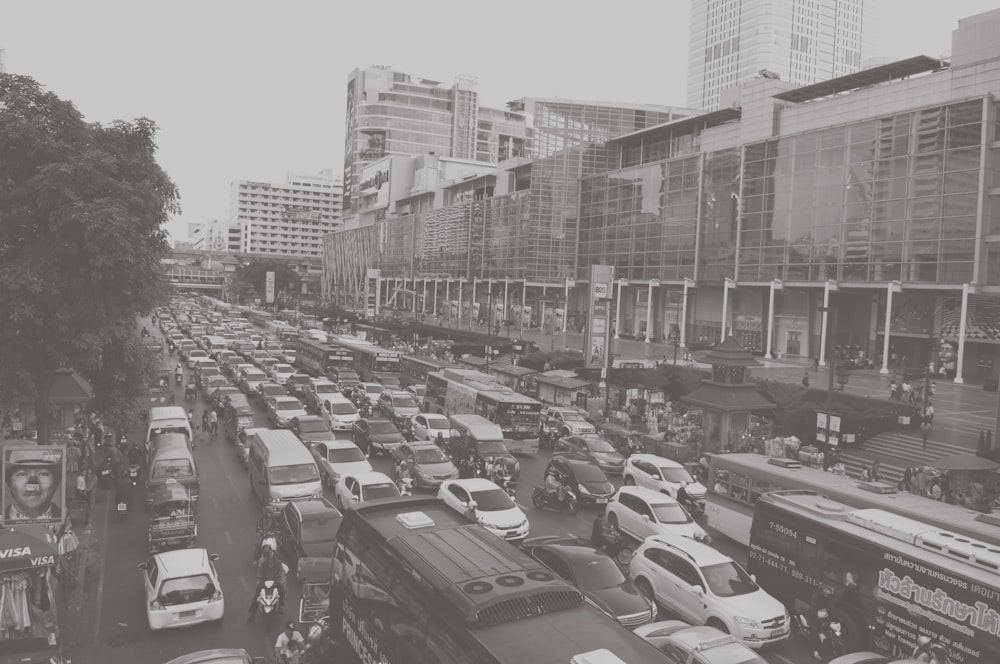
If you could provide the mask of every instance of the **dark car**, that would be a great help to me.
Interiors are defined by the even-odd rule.
[[[330,428],[322,418],[318,416],[309,415],[293,418],[289,423],[288,428],[304,443],[308,446],[312,443],[331,441],[335,439],[333,433]]]
[[[205,650],[190,653],[168,661],[164,664],[264,664],[266,660],[262,657],[253,657],[244,650],[226,648]]]
[[[513,480],[518,480],[520,471],[519,462],[510,452],[502,440],[481,440],[476,438],[459,435],[450,437],[447,441],[452,459],[458,464],[464,459],[468,459],[479,468],[491,464],[502,464]]]
[[[401,461],[406,463],[410,470],[410,475],[414,479],[416,488],[438,488],[444,480],[458,478],[458,470],[444,452],[436,445],[429,441],[414,441],[402,443],[393,450],[392,456],[394,470]]]
[[[558,453],[553,455],[546,469],[553,468],[560,472],[569,486],[576,494],[581,505],[606,505],[616,490],[602,470],[594,462],[573,455],[562,453]]]
[[[334,543],[342,518],[341,514],[325,497],[287,502],[279,519],[279,532],[280,546],[293,570],[297,567],[299,560],[305,558],[332,558],[334,550]]]
[[[267,381],[269,382],[258,383],[254,390],[254,397],[259,399],[262,402],[271,397],[283,396],[287,394],[285,387],[277,383]]]
[[[305,394],[308,387],[311,383],[311,378],[308,374],[300,373],[296,373],[289,377],[285,385],[287,390],[287,393],[304,401]]]
[[[214,409],[220,412],[223,412],[228,404],[228,399],[229,395],[237,394],[241,395],[239,388],[229,385],[218,388],[211,393],[210,401]]]
[[[564,580],[576,586],[592,604],[625,627],[631,629],[655,620],[657,611],[654,603],[645,598],[623,573],[615,560],[588,541],[578,537],[554,535],[526,539],[521,546],[528,554]]]
[[[357,420],[352,427],[355,444],[368,454],[389,454],[400,444],[404,442],[404,437],[389,420],[378,418],[371,418]]]
[[[596,435],[590,434],[565,436],[557,440],[555,448],[555,452],[568,452],[594,462],[604,473],[622,474],[624,467],[625,459],[614,447],[610,442]]]

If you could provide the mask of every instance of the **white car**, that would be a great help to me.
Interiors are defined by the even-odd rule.
[[[412,417],[411,422],[411,428],[413,437],[418,440],[426,440],[431,441],[435,440],[439,432],[446,441],[450,436],[450,423],[448,417],[444,415],[433,413],[421,413]]]
[[[304,395],[305,404],[318,412],[324,400],[335,396],[342,397],[342,393],[336,383],[326,378],[312,378],[305,388]]]
[[[360,419],[360,415],[354,404],[346,398],[339,394],[324,400],[321,408],[319,414],[332,430],[350,430],[354,423]]]
[[[255,394],[260,384],[269,381],[268,376],[262,371],[253,368],[249,368],[240,372],[238,380],[239,386],[244,393],[249,396]]]
[[[325,486],[334,487],[343,476],[347,475],[368,473],[374,471],[366,455],[352,442],[345,440],[336,440],[316,443],[309,446],[310,451],[315,459],[320,470],[321,480]]]
[[[292,349],[283,349],[279,351],[278,350],[276,355],[281,361],[291,365],[295,364],[297,357],[296,351]]]
[[[289,396],[276,396],[278,397],[269,398],[266,403],[267,413],[272,424],[278,428],[286,428],[291,420],[298,417],[306,417],[308,414],[303,405],[297,398]]]
[[[290,377],[296,373],[295,369],[290,364],[280,363],[276,363],[270,367],[269,374],[272,381],[281,385],[285,385]]]
[[[400,496],[398,487],[385,473],[369,471],[343,475],[334,488],[335,504],[342,511],[353,507],[368,500],[396,497]]]
[[[755,652],[739,642],[731,635],[725,634],[716,628],[707,626],[692,626],[682,621],[668,620],[659,622],[649,623],[633,629],[634,633],[648,642],[666,655],[669,660],[697,664],[767,664],[767,662]],[[864,664],[862,661],[854,664]],[[882,663],[888,660],[883,658]]]
[[[651,535],[675,535],[690,538],[708,543],[710,537],[694,520],[686,510],[673,498],[663,493],[640,487],[622,486],[607,504],[606,513],[609,526],[641,542]]]
[[[220,582],[214,563],[219,557],[202,548],[189,548],[155,554],[147,561],[139,564],[145,588],[145,607],[149,626],[151,630],[181,627],[212,621],[221,621],[224,616],[224,599]]]
[[[569,407],[549,407],[542,413],[541,426],[546,426],[557,429],[562,437],[573,435],[595,434],[596,430],[593,424],[587,421],[577,409]]]
[[[692,499],[703,506],[705,500],[706,488],[694,479],[683,465],[675,461],[652,454],[633,454],[626,461],[623,473],[623,483],[627,485],[634,485],[665,493],[676,499],[676,493],[682,482],[686,482],[685,490]]]
[[[437,497],[454,510],[470,517],[492,533],[507,541],[518,542],[526,538],[529,533],[529,523],[525,514],[511,499],[505,491],[489,480],[482,478],[469,478],[443,481],[439,489]]]
[[[629,574],[639,591],[690,624],[711,626],[733,635],[744,644],[755,649],[769,646],[786,640],[789,635],[789,617],[782,603],[761,589],[747,572],[730,558],[708,545],[683,537],[658,535],[647,538],[636,551],[629,564]]]

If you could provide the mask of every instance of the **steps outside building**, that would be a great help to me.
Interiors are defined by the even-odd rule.
[[[864,468],[871,465],[875,460],[881,461],[881,473],[884,481],[899,484],[906,467],[931,464],[937,459],[959,453],[973,453],[966,447],[928,440],[927,449],[923,449],[922,436],[901,432],[886,432],[865,442],[862,449],[841,452],[841,458],[850,476],[860,477]]]

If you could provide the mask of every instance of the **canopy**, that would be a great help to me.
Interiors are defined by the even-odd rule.
[[[54,565],[58,554],[56,545],[43,536],[35,536],[30,531],[20,528],[7,528],[0,533],[0,572],[5,572]]]
[[[960,453],[941,458],[931,462],[930,465],[942,471],[975,471],[979,470],[988,471],[1000,468],[1000,464],[988,459],[967,453]]]

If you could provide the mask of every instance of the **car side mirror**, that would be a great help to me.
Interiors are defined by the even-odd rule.
[[[212,562],[216,562],[220,559],[220,555],[218,554],[210,554],[209,557]]]
[[[474,500],[470,500],[467,505],[468,508],[472,510],[477,510],[478,506],[476,501]]]
[[[703,597],[704,595],[704,589],[699,585],[695,585],[694,587],[693,585],[693,590],[694,594],[698,597]]]
[[[751,574],[750,577],[751,580],[755,583],[756,583],[756,576],[755,574]]]
[[[648,523],[650,520],[650,518],[648,514],[644,514],[640,516],[643,521]]]

